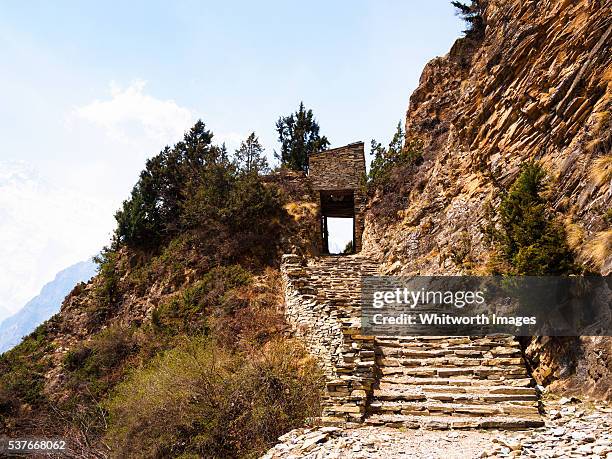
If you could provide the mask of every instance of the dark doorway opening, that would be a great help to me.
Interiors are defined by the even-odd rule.
[[[355,247],[354,206],[354,194],[352,190],[347,191],[323,191],[320,193],[321,203],[321,216],[322,252],[328,254],[355,253]]]

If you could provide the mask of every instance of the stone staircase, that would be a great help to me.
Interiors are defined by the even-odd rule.
[[[538,411],[538,396],[525,367],[518,342],[511,336],[489,336],[485,337],[375,337],[376,364],[379,374],[368,409],[369,415],[364,422],[374,425],[439,428],[521,428],[539,426],[543,424]]]
[[[458,337],[366,336],[361,334],[361,276],[377,274],[377,264],[359,255],[321,257],[305,261],[294,255],[284,255],[282,267],[285,282],[286,314],[288,321],[324,369],[328,380],[323,403],[323,422],[328,424],[359,423],[397,427],[442,429],[479,428],[524,428],[544,425],[538,411],[538,397],[523,360],[518,342],[512,336]]]

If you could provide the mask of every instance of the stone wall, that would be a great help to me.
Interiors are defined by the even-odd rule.
[[[366,171],[365,167],[364,146],[363,142],[357,142],[341,147],[311,154],[309,158],[309,176],[315,190],[356,190],[363,186],[363,181]]]
[[[362,275],[375,274],[377,267],[356,255],[336,257],[331,256],[306,260],[296,255],[288,254],[283,256],[281,267],[285,291],[285,315],[296,336],[301,339],[309,351],[314,356],[325,373],[327,381],[323,399],[323,422],[327,424],[338,424],[348,422],[362,422],[366,413],[367,405],[373,394],[375,374],[374,336],[361,336],[359,311],[361,296],[360,284]]]
[[[288,254],[283,256],[281,268],[283,276],[285,291],[285,315],[296,336],[300,338],[310,352],[317,360],[328,379],[334,379],[337,375],[336,367],[342,363],[342,355],[340,350],[343,340],[339,319],[330,304],[317,302],[317,289],[312,283],[310,277],[310,269],[304,265],[303,259],[296,255]]]
[[[357,253],[361,251],[363,245],[362,240],[364,230],[365,222],[365,215],[367,196],[362,190],[359,189],[354,192],[354,199],[355,213],[354,217],[355,239],[355,252]]]

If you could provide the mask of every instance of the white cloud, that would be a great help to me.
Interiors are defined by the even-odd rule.
[[[123,89],[115,82],[110,83],[109,99],[101,100],[97,99],[87,104],[73,109],[66,121],[67,126],[70,130],[83,133],[88,131],[87,127],[93,127],[102,131],[101,133],[112,140],[127,144],[131,147],[136,147],[138,151],[148,151],[149,155],[158,152],[164,145],[172,145],[182,139],[184,134],[202,115],[191,109],[180,106],[173,100],[162,100],[146,93],[146,80],[136,80]],[[204,119],[208,128],[213,130],[215,144],[225,143],[229,151],[233,152],[248,135],[233,131],[217,131]],[[90,126],[85,126],[84,122]]]
[[[110,83],[110,100],[95,100],[88,104],[74,109],[72,116],[89,122],[104,129],[111,138],[127,142],[137,142],[139,138],[143,136],[149,140],[163,144],[172,144],[182,138],[184,132],[193,124],[197,117],[196,113],[190,109],[180,106],[173,100],[160,100],[144,92],[146,81],[138,80],[123,89],[114,82]]]
[[[40,291],[41,286],[52,279],[58,271],[76,262],[84,260],[98,252],[109,240],[109,228],[113,227],[113,203],[106,199],[89,197],[82,190],[78,192],[52,185],[33,169],[23,162],[0,162],[0,248],[0,320],[15,312]]]

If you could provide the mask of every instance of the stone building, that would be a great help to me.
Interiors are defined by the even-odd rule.
[[[366,199],[365,190],[365,166],[364,145],[363,141],[344,146],[312,154],[309,157],[309,170],[308,175],[314,189],[318,196],[320,213],[319,244],[319,251],[324,254],[329,253],[328,218],[336,217],[353,219],[353,252],[360,252],[362,245],[362,235],[364,227],[364,216]]]

